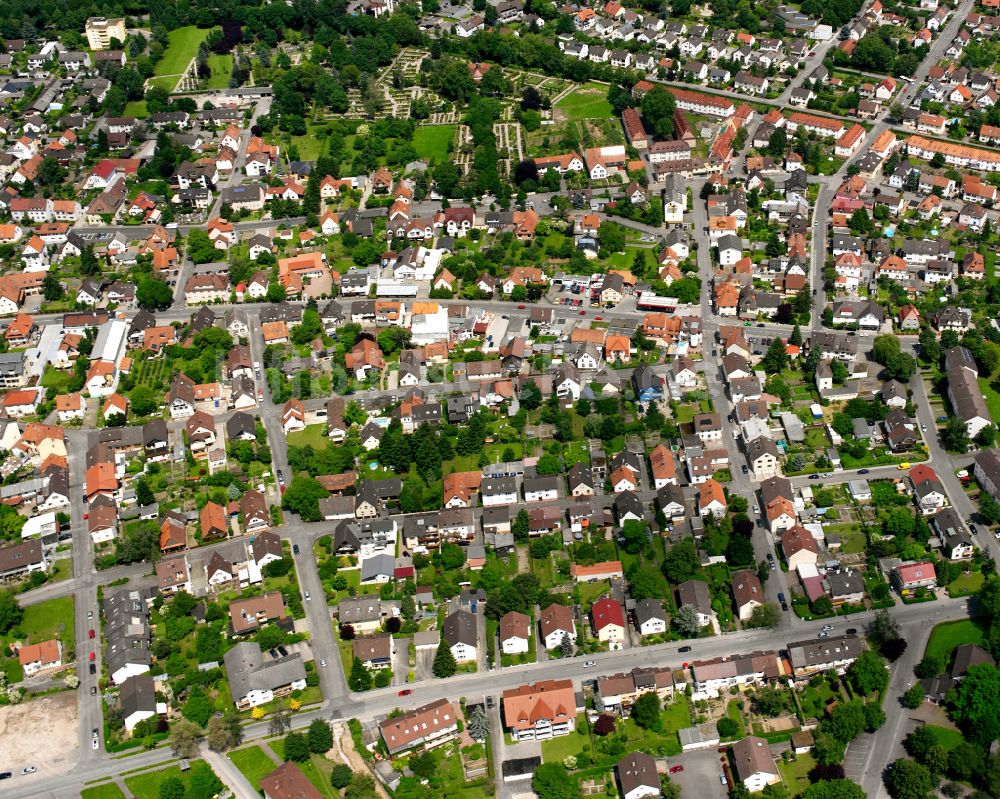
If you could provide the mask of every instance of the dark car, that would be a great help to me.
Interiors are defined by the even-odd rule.
[[[294,544],[293,547],[293,554],[297,555],[300,553],[300,549],[298,544]]]
[[[748,473],[748,469],[747,465],[743,464],[741,468],[742,468],[742,473],[745,475],[749,474]]]
[[[0,780],[4,780],[9,779],[12,777],[12,772],[8,771],[4,771],[6,772],[0,772]]]
[[[756,521],[757,527],[762,528],[766,527],[765,526],[764,520],[760,518],[759,517]]]
[[[810,474],[808,479],[811,480],[815,480],[819,479],[819,474]]]
[[[774,557],[772,553],[767,553],[766,557],[769,562],[773,562],[774,561]]]
[[[281,657],[287,657],[288,653],[287,649],[283,646],[279,646],[277,647],[279,654],[280,652]]]
[[[693,647],[689,646],[683,646],[678,649],[679,654],[680,653],[686,653],[691,651]]]
[[[92,662],[92,663],[89,664],[89,672],[91,675],[96,674],[96,664]]]
[[[845,631],[846,634],[857,634],[858,630],[857,628],[847,628]]]
[[[779,602],[784,603],[786,602],[785,595],[781,592],[779,592],[777,596],[779,601]]]

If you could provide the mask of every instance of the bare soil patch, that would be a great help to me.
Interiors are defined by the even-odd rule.
[[[32,778],[65,772],[78,761],[78,721],[76,695],[72,692],[63,692],[14,705],[0,706],[0,749],[3,753],[3,766],[14,771],[33,764],[39,770]]]

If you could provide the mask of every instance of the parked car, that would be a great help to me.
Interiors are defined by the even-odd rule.
[[[398,692],[398,696],[407,696],[411,694],[412,694],[412,689],[403,689]]]
[[[858,474],[868,474],[870,470],[866,468],[858,470]]]
[[[298,555],[300,553],[300,549],[298,544],[293,544],[293,553],[294,555]]]
[[[670,768],[669,771],[670,774],[674,774],[682,772],[684,769],[683,765],[677,765]]]
[[[689,646],[684,646],[678,649],[678,653],[686,653],[691,651],[693,647]]]
[[[851,627],[852,628],[847,628],[845,631],[846,634],[857,634],[858,630],[859,629],[855,628]]]

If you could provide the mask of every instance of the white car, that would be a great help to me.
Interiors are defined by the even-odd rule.
[[[22,768],[21,773],[22,775],[26,775],[31,774],[36,772],[36,767],[32,765]]]
[[[100,743],[99,739],[98,737],[94,737],[92,741],[92,749],[96,750],[99,749]]]
[[[596,662],[591,660],[584,663],[583,666],[584,668],[588,668],[596,666]]]

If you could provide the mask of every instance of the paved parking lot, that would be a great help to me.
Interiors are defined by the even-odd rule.
[[[874,735],[865,733],[860,735],[851,742],[845,753],[843,764],[845,775],[848,779],[861,783],[865,764],[874,741]]]
[[[709,749],[685,753],[679,756],[665,759],[668,769],[677,765],[683,765],[683,771],[670,776],[679,785],[684,796],[696,796],[700,799],[711,797],[726,797],[727,789],[720,781],[722,766],[720,759],[726,756],[717,752],[715,746]]]

